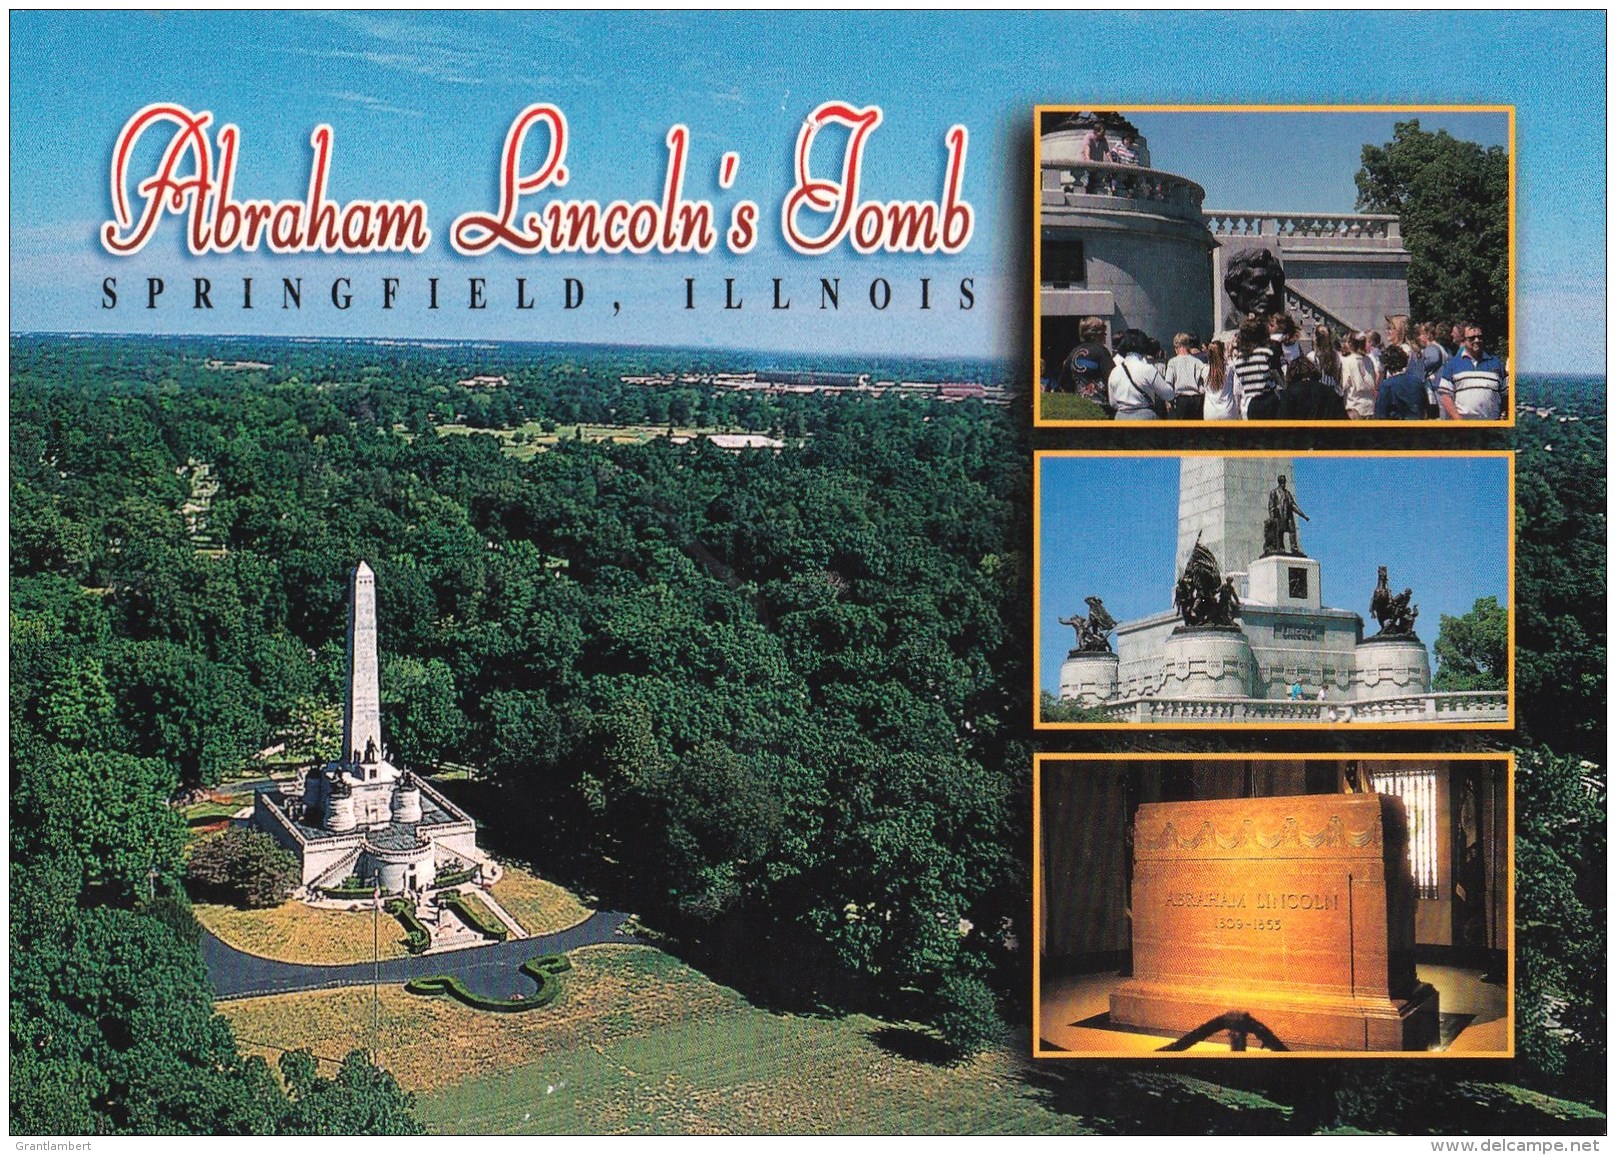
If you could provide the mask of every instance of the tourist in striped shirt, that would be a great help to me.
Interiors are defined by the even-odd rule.
[[[1236,352],[1230,365],[1235,379],[1235,391],[1241,396],[1242,418],[1253,420],[1273,419],[1278,414],[1282,359],[1278,348],[1270,342],[1267,324],[1259,316],[1251,315],[1241,324],[1237,337]]]
[[[1445,364],[1436,380],[1437,397],[1445,418],[1455,420],[1498,420],[1504,415],[1507,390],[1507,373],[1502,361],[1496,356],[1485,352],[1483,328],[1472,322],[1465,325],[1465,347]]]

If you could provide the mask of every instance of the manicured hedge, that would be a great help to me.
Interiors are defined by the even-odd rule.
[[[385,909],[400,921],[406,932],[405,947],[410,954],[422,954],[431,944],[430,934],[415,916],[413,904],[402,898],[389,900],[385,905]]]
[[[526,999],[495,999],[477,995],[469,991],[457,977],[445,975],[430,976],[412,980],[404,987],[409,993],[426,997],[446,994],[475,1009],[506,1013],[526,1011],[549,1005],[559,996],[562,986],[559,976],[573,968],[566,955],[548,955],[534,958],[522,964],[520,970],[538,983],[538,988],[533,997]]]
[[[344,886],[321,888],[321,892],[328,898],[339,899],[358,899],[371,898],[374,894],[373,887],[366,885],[358,887],[352,887]]]
[[[453,911],[475,931],[495,941],[504,942],[509,934],[507,928],[479,901],[459,893],[452,893],[439,896],[439,905]]]
[[[473,866],[437,875],[433,887],[444,887],[455,886],[471,880],[478,876],[479,871],[478,867]]]
[[[355,874],[350,874],[335,886],[319,888],[321,893],[330,898],[339,899],[370,898],[375,894],[374,883],[366,881]]]

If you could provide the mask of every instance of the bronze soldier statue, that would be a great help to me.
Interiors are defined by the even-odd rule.
[[[1394,595],[1390,592],[1387,567],[1379,566],[1377,584],[1370,603],[1370,612],[1380,625],[1380,636],[1413,636],[1414,624],[1418,614],[1418,607],[1411,604],[1412,590],[1408,587],[1400,594]]]
[[[1185,569],[1175,587],[1174,604],[1186,627],[1209,626],[1233,626],[1240,609],[1239,598],[1235,592],[1232,578],[1226,579],[1221,574],[1215,557],[1207,547],[1201,544],[1198,536],[1187,561]]]
[[[1106,610],[1101,599],[1091,595],[1084,599],[1090,611],[1087,618],[1077,615],[1067,618],[1058,618],[1060,624],[1073,627],[1076,634],[1076,652],[1110,652],[1108,636],[1117,624]]]

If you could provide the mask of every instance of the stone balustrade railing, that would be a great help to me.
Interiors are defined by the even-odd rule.
[[[1284,214],[1207,209],[1203,214],[1213,236],[1221,238],[1254,237],[1305,238],[1351,240],[1371,239],[1391,240],[1400,238],[1400,222],[1394,214]]]
[[[1507,695],[1503,690],[1431,693],[1357,702],[1278,699],[1179,699],[1144,697],[1124,698],[1105,703],[1102,708],[1116,721],[1153,724],[1174,723],[1202,725],[1237,722],[1278,723],[1349,723],[1366,724],[1407,723],[1470,724],[1481,722],[1507,722],[1509,718]]]
[[[1143,210],[1191,221],[1201,221],[1204,188],[1187,178],[1163,171],[1131,165],[1096,162],[1057,162],[1043,165],[1041,187],[1044,206],[1075,205],[1093,206],[1083,198],[1096,197],[1137,202]]]
[[[1338,337],[1352,330],[1351,326],[1345,321],[1299,292],[1288,284],[1284,293],[1286,311],[1296,320],[1303,334],[1309,338],[1307,345],[1311,349],[1311,335],[1319,325],[1326,326]]]

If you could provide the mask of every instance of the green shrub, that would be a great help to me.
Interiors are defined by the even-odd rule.
[[[430,935],[415,915],[413,905],[405,899],[395,898],[385,904],[384,909],[398,920],[406,931],[405,948],[411,954],[422,954],[430,945]]]
[[[465,866],[458,869],[442,873],[436,876],[433,887],[447,887],[456,886],[474,879],[479,873],[478,868],[474,866]]]
[[[335,887],[321,888],[321,893],[330,898],[338,899],[371,898],[375,894],[374,886],[350,879]]]
[[[233,826],[218,836],[198,843],[193,847],[188,864],[188,876],[196,896],[248,908],[267,908],[277,906],[288,898],[301,877],[297,859],[264,832]]]
[[[997,1010],[996,999],[992,990],[979,976],[954,972],[942,978],[937,994],[938,1009],[933,1022],[944,1042],[957,1057],[967,1057],[985,1049],[1003,1035],[1004,1027]]]
[[[475,1009],[504,1013],[527,1011],[549,1005],[560,995],[562,985],[559,976],[572,969],[570,961],[564,954],[535,957],[522,964],[520,971],[537,982],[539,988],[530,999],[501,999],[489,998],[471,993],[457,977],[445,975],[430,976],[412,980],[405,985],[406,992],[420,996],[429,997],[446,994]]]
[[[493,915],[481,901],[472,896],[458,893],[440,896],[439,905],[451,910],[476,932],[495,941],[505,941],[508,934],[507,928]]]

